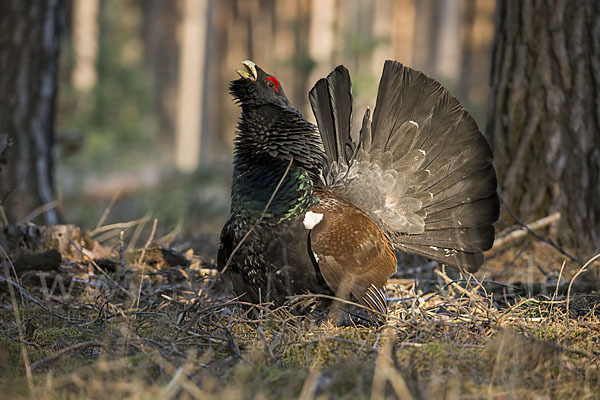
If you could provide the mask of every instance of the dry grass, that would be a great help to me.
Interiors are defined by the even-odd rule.
[[[72,292],[61,294],[57,285],[53,296],[46,297],[38,276],[27,275],[10,285],[15,293],[12,301],[5,275],[0,286],[0,389],[6,398],[78,399],[83,398],[259,398],[435,398],[600,398],[600,294],[573,289],[568,300],[563,290],[527,297],[512,280],[510,285],[467,277],[451,277],[439,270],[427,284],[398,279],[387,290],[393,300],[387,325],[378,328],[370,326],[338,326],[315,318],[294,316],[286,308],[246,307],[224,293],[218,278],[205,274],[199,263],[183,268],[144,264],[142,256],[124,270],[103,274],[87,263],[72,263],[46,280],[49,288],[57,276]],[[483,273],[491,274],[490,268],[500,271],[513,259],[518,249],[492,259]],[[563,280],[573,278],[579,266],[567,263],[561,272]],[[541,265],[543,270],[561,271],[562,262]]]

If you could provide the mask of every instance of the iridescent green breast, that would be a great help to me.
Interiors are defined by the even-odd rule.
[[[274,196],[273,195],[287,168],[283,163],[260,165],[247,169],[240,173],[236,167],[234,171],[231,212],[238,215],[254,220],[259,219],[271,197],[273,198],[264,216],[264,222],[275,224],[287,221],[291,221],[303,215],[316,201],[313,191],[313,185],[309,175],[305,169],[293,167],[289,170]]]

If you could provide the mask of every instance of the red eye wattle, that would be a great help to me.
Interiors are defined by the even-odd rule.
[[[279,81],[274,77],[270,77],[266,78],[267,83],[268,82],[272,82],[272,85],[268,85],[272,87],[273,87],[273,84],[276,92],[279,93]]]

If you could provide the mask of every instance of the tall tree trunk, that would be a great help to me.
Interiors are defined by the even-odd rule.
[[[333,66],[333,52],[335,44],[335,0],[311,0],[311,14],[309,34],[309,48],[310,56],[316,63],[315,68],[311,71],[310,82],[315,82],[329,73]]]
[[[476,0],[465,0],[462,5],[463,6],[462,19],[461,23],[462,29],[460,40],[462,49],[460,57],[460,71],[456,88],[457,96],[461,99],[467,99],[472,71],[472,64],[474,45],[474,29],[477,5],[476,4]]]
[[[436,9],[438,14],[437,18],[439,26],[436,30],[437,37],[433,40],[437,45],[435,49],[436,53],[434,67],[436,76],[454,85],[458,79],[460,66],[460,57],[462,49],[460,38],[460,28],[462,16],[462,11],[460,2],[449,0],[438,0],[436,3]]]
[[[413,44],[415,41],[415,4],[413,0],[395,0],[393,10],[393,35],[391,39],[393,49],[392,58],[399,61],[408,66],[413,66],[414,53]]]
[[[413,54],[412,67],[423,71],[431,75],[434,71],[432,67],[435,63],[435,58],[437,46],[436,40],[439,38],[437,34],[439,22],[436,18],[436,9],[438,5],[432,0],[422,0],[415,3],[415,16],[413,42],[412,46],[413,50]]]
[[[23,218],[39,206],[51,204],[55,198],[52,151],[54,142],[54,112],[56,92],[56,77],[60,34],[63,23],[64,3],[60,0],[29,1],[21,0],[2,0],[0,4],[0,104],[0,134],[5,133],[11,137],[14,146],[9,151],[8,164],[0,173],[0,200],[10,222],[15,222]],[[60,219],[55,208],[50,208],[43,214],[45,223],[54,224]]]
[[[142,25],[142,37],[144,44],[144,64],[152,85],[152,95],[153,107],[157,116],[162,140],[170,145],[175,137],[175,121],[178,86],[179,58],[179,46],[173,44],[178,36],[178,28],[182,18],[181,1],[147,0],[137,0],[143,16]]]
[[[310,109],[307,94],[310,88],[310,84],[308,79],[314,65],[314,63],[309,54],[309,34],[311,15],[311,3],[304,1],[297,1],[295,15],[296,17],[294,29],[294,55],[292,58],[292,65],[295,76],[295,79],[287,81],[286,91],[289,90],[288,96],[297,109],[307,116]]]
[[[99,0],[87,0],[85,1],[74,1],[73,6],[73,43],[75,63],[72,76],[73,85],[76,89],[84,91],[92,89],[96,83],[97,79],[96,65],[98,41],[98,24],[99,4]]]
[[[488,132],[492,140],[501,188],[510,207],[525,220],[530,221],[558,210],[562,213],[559,239],[565,245],[576,247],[582,257],[586,257],[600,249],[600,2],[588,0],[569,1],[565,0],[555,1],[546,0],[526,1],[498,1],[498,17],[492,64],[492,95],[489,118]]]
[[[201,136],[203,101],[203,93],[205,63],[207,10],[208,0],[185,0],[183,4],[183,20],[180,52],[177,127],[175,142],[175,163],[178,169],[184,172],[192,172],[197,168],[200,159]]]

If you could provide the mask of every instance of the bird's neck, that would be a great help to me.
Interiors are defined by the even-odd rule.
[[[257,108],[244,108],[238,127],[238,134],[235,140],[234,155],[234,169],[232,191],[232,213],[243,214],[254,219],[259,218],[264,213],[263,218],[275,223],[298,218],[314,203],[313,185],[319,178],[324,156],[323,149],[318,133],[313,125],[304,120],[300,114],[294,110],[285,110],[272,106],[265,106]]]
[[[263,220],[272,223],[279,223],[296,219],[305,213],[310,206],[314,204],[313,183],[307,171],[290,163],[275,159],[270,159],[257,163],[253,166],[240,169],[235,165],[232,187],[232,197],[231,212],[255,220],[262,216]]]
[[[242,116],[238,125],[238,132],[234,144],[235,163],[241,170],[250,168],[273,158],[287,163],[292,158],[295,167],[303,168],[310,176],[313,182],[319,181],[325,157],[322,142],[316,127],[304,119],[301,114],[292,108],[283,109],[272,105],[264,105],[259,107],[251,107],[243,108]]]

